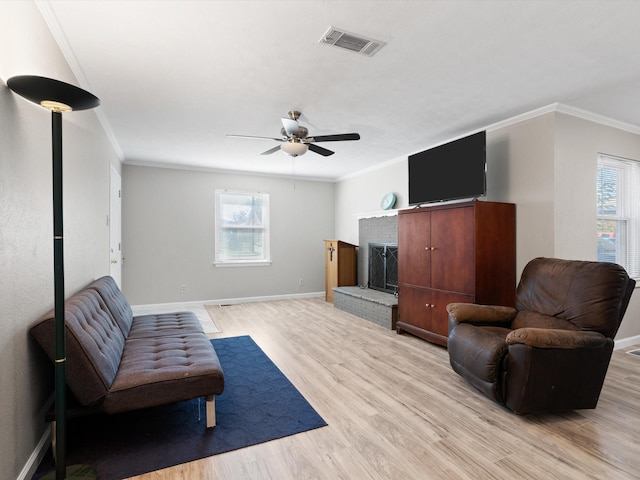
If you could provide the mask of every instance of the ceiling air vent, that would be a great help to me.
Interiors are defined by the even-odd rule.
[[[368,38],[333,27],[329,27],[319,42],[348,50],[368,56],[372,56],[387,43],[380,41]]]

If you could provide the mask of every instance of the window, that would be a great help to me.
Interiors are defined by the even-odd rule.
[[[221,190],[215,190],[215,222],[216,232],[215,261],[216,265],[268,265],[270,261],[269,236],[269,194]]]
[[[597,257],[599,261],[613,262],[622,265],[633,278],[640,278],[640,162],[604,155],[599,155],[597,173]]]

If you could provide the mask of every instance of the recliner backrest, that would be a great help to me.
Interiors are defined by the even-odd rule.
[[[552,258],[536,258],[527,264],[522,274],[516,293],[516,310],[535,312],[564,319],[574,324],[582,330],[598,332],[610,338],[614,337],[627,306],[635,283],[621,266],[613,263],[556,259]]]

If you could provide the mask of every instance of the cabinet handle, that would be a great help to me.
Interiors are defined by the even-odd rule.
[[[436,250],[436,247],[432,247],[434,246],[430,247],[431,252],[432,251]]]
[[[431,304],[427,304],[429,303],[425,304],[425,307],[430,308],[435,308],[435,305]]]
[[[426,246],[425,249],[425,250],[429,251],[427,250],[430,250],[430,247],[428,246]]]

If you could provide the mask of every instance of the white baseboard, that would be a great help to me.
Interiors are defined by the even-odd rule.
[[[281,300],[307,298],[318,297],[322,297],[326,294],[323,290],[322,292],[314,292],[295,294],[288,294],[268,296],[230,298],[224,299],[215,299],[198,301],[176,302],[157,304],[134,305],[137,308],[143,308],[147,309],[160,308],[165,308],[168,306],[179,308],[194,305],[222,305],[237,304],[255,302]]]
[[[629,337],[617,340],[617,338],[615,341],[614,350],[616,350],[628,347],[633,345],[640,344],[640,335],[636,335],[636,336]]]

